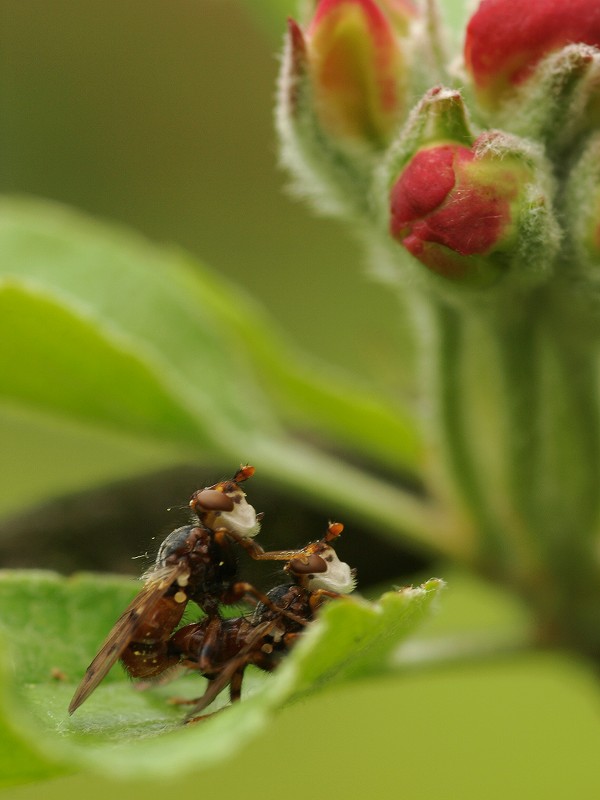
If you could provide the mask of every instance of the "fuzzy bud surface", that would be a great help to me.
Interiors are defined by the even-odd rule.
[[[433,271],[447,278],[490,282],[501,268],[501,260],[487,258],[511,248],[514,241],[518,223],[521,187],[531,181],[531,173],[528,167],[511,158],[500,159],[487,155],[479,156],[476,144],[470,148],[454,143],[442,143],[421,149],[413,157],[393,185],[390,195],[390,232],[410,253]]]
[[[506,92],[526,81],[540,60],[546,56],[568,45],[577,44],[600,46],[600,4],[595,0],[526,0],[483,0],[468,23],[464,51],[465,64],[473,79],[480,101],[491,106],[501,101]]]

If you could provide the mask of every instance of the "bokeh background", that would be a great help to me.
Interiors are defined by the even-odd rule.
[[[264,22],[248,0],[0,0],[0,186],[3,192],[32,194],[64,202],[99,217],[129,225],[152,239],[184,247],[260,300],[287,335],[319,358],[353,372],[378,392],[413,394],[413,343],[395,297],[369,277],[361,252],[347,231],[330,221],[318,219],[285,191],[286,177],[278,169],[272,118],[279,34],[294,3],[271,2],[281,10]],[[566,657],[541,654],[417,674],[341,689],[285,710],[262,735],[229,763],[167,785],[122,785],[76,776],[0,793],[16,800],[75,797],[162,800],[166,795],[256,798],[278,794],[288,798],[376,798],[419,792],[449,799],[593,796],[599,785],[596,766],[600,743],[600,708],[595,677]],[[65,571],[96,568],[134,572],[130,554],[145,551],[148,534],[176,527],[166,506],[214,477],[190,466],[159,473],[160,464],[139,482],[127,479],[141,470],[143,455],[123,453],[109,438],[60,427],[51,430],[4,407],[0,416],[0,558],[5,566],[45,566]],[[391,551],[368,532],[354,542],[369,542],[368,552],[359,552],[347,541],[342,555],[359,567],[363,586],[436,573],[450,581],[445,603],[429,632],[445,635],[454,631],[504,629],[523,613],[506,594],[408,551]],[[264,489],[257,502],[272,518],[279,506],[292,503],[299,528],[315,530],[327,512]],[[443,0],[444,13],[456,31],[465,13],[462,1]],[[63,486],[74,486],[73,472],[84,495],[61,497]],[[121,482],[106,487],[118,459]]]

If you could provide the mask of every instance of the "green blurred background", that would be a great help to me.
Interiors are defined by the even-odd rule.
[[[391,352],[388,331],[393,312],[393,300],[364,278],[360,269],[361,256],[352,240],[339,227],[311,216],[302,203],[291,201],[281,189],[287,179],[277,169],[277,152],[272,123],[277,41],[268,38],[234,0],[200,0],[104,2],[65,0],[23,2],[3,2],[2,43],[5,71],[2,79],[7,113],[2,124],[2,180],[5,191],[28,192],[64,201],[97,215],[129,224],[153,238],[185,246],[219,271],[245,285],[301,343],[330,360],[364,371],[376,380]]]
[[[309,352],[354,372],[378,391],[412,393],[412,344],[394,297],[366,276],[361,250],[339,225],[316,218],[284,192],[286,179],[277,168],[277,150],[271,124],[279,39],[274,34],[294,5],[276,1],[255,4],[279,9],[263,27],[249,0],[0,0],[1,74],[0,181],[3,191],[40,195],[70,204],[97,216],[131,225],[153,239],[183,246],[260,299],[284,330]],[[16,800],[85,796],[158,800],[170,796],[325,798],[385,797],[413,793],[460,799],[593,796],[599,785],[596,766],[600,737],[597,688],[585,668],[564,658],[538,655],[518,660],[438,671],[339,690],[288,709],[233,762],[168,785],[119,785],[78,776],[1,793]],[[82,488],[114,476],[115,461],[122,476],[155,466],[147,453],[123,453],[121,444],[65,427],[49,428],[4,408],[0,424],[4,452],[0,460],[0,514],[13,517],[38,497],[43,501],[72,484],[75,469]],[[505,595],[455,574],[432,632],[506,627],[521,613]],[[463,3],[446,1],[445,12],[457,28]],[[41,546],[30,557],[39,566],[47,562]],[[450,578],[444,564],[430,568]],[[65,527],[59,514],[49,527]]]

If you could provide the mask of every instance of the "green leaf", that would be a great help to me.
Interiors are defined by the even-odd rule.
[[[3,300],[2,333],[16,340],[13,352],[4,354],[0,396],[52,413],[57,412],[89,422],[159,439],[180,440],[187,453],[199,445],[221,449],[220,443],[249,428],[273,429],[264,402],[253,402],[258,391],[244,358],[236,351],[236,343],[204,301],[201,281],[173,255],[117,228],[98,224],[59,206],[27,201],[6,201],[0,205],[0,240],[3,254],[0,281]]]
[[[0,354],[0,404],[22,413],[48,417],[50,426],[65,422],[134,442],[155,453],[140,469],[151,468],[159,460],[172,463],[210,458],[220,464],[251,460],[261,472],[307,495],[325,499],[330,509],[342,508],[378,523],[385,535],[407,534],[434,547],[444,523],[442,515],[426,507],[420,499],[333,459],[291,437],[281,422],[287,419],[392,465],[399,471],[417,473],[422,453],[411,416],[346,379],[307,362],[287,345],[258,306],[181,252],[158,247],[120,228],[99,224],[60,205],[30,200],[0,201],[0,335],[12,344]],[[439,538],[445,548],[452,548],[451,535]]]
[[[265,727],[274,711],[300,697],[322,690],[328,684],[337,684],[393,670],[393,655],[399,643],[415,630],[427,614],[444,583],[434,578],[421,586],[386,593],[375,604],[354,597],[328,604],[278,671],[269,677],[250,667],[244,686],[243,701],[195,726],[181,727],[182,711],[165,702],[173,695],[199,696],[205,682],[193,673],[169,685],[143,692],[136,691],[119,666],[115,668],[73,718],[65,711],[78,681],[111,626],[139,586],[128,580],[84,575],[67,580],[51,573],[4,573],[0,577],[0,620],[5,645],[1,652],[13,666],[4,665],[5,675],[1,700],[0,742],[19,755],[3,765],[1,786],[84,767],[126,778],[179,775],[233,756],[238,749]]]
[[[160,441],[176,443],[186,455],[194,451],[230,452],[253,435],[277,436],[280,431],[264,388],[282,412],[346,440],[401,465],[416,465],[420,456],[412,418],[399,407],[376,398],[341,374],[311,362],[287,346],[260,307],[182,253],[157,247],[122,229],[96,223],[61,206],[41,202],[8,200],[0,204],[0,304],[2,333],[16,344],[1,354],[0,398],[32,408]]]
[[[158,471],[181,459],[180,448],[164,443],[151,442],[119,432],[76,424],[65,417],[50,417],[45,414],[36,414],[25,408],[1,404],[0,409],[0,439],[5,457],[0,460],[0,516],[6,517],[32,505],[60,495],[136,475],[144,471]]]
[[[342,370],[323,363],[294,347],[276,327],[260,305],[238,288],[206,272],[203,276],[203,290],[206,301],[226,323],[227,329],[237,333],[240,345],[244,347],[271,400],[283,418],[292,425],[313,431],[330,439],[336,439],[351,448],[379,459],[395,469],[418,474],[423,456],[423,445],[417,427],[418,412],[413,408],[374,394]]]
[[[1,348],[0,353],[0,392],[6,401],[35,409],[42,405],[47,412],[78,418],[85,423],[103,423],[109,427],[129,431],[131,435],[150,435],[170,441],[185,441],[196,433],[201,442],[196,421],[155,377],[141,359],[104,335],[100,328],[58,302],[48,293],[39,293],[26,286],[7,283],[0,292],[0,331],[4,341],[10,338],[19,346]],[[32,364],[37,365],[35,370],[28,368]]]

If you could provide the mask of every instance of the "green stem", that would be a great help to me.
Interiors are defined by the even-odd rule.
[[[583,652],[600,657],[600,631],[597,621],[597,610],[600,603],[600,572],[597,537],[599,509],[600,461],[600,434],[597,374],[597,340],[581,323],[576,311],[558,285],[545,292],[541,322],[539,362],[538,445],[533,495],[537,537],[553,583],[546,594],[532,598],[538,605],[539,614],[547,619],[549,628],[554,626],[559,635]]]
[[[427,409],[424,427],[430,438],[430,481],[434,495],[441,494],[442,499],[457,515],[469,540],[470,559],[474,558],[479,548],[477,536],[494,537],[494,520],[486,505],[477,469],[472,457],[470,435],[465,423],[465,413],[469,408],[469,398],[465,394],[465,384],[463,370],[463,322],[459,311],[445,305],[429,302],[426,307],[427,317],[421,309],[421,329],[424,334],[423,373],[424,402]]]
[[[507,466],[508,489],[516,518],[521,522],[518,531],[521,549],[518,555],[522,574],[531,574],[534,565],[544,563],[554,582],[565,576],[566,560],[590,559],[589,540],[596,528],[598,515],[598,484],[600,477],[598,443],[599,429],[594,350],[585,339],[577,336],[577,322],[558,298],[546,290],[531,296],[522,306],[517,317],[502,310],[493,321],[492,335],[497,339],[500,369],[504,387],[500,404],[506,414]]]
[[[546,469],[538,473],[544,479],[539,482],[537,500],[546,543],[564,545],[566,536],[569,547],[582,540],[589,545],[589,539],[597,529],[598,517],[598,487],[600,483],[599,420],[597,374],[597,355],[594,341],[585,336],[580,336],[577,321],[559,296],[551,296],[545,305],[548,310],[544,323],[544,349],[540,358],[542,368],[540,400],[540,466],[545,464]]]
[[[497,445],[501,467],[496,485],[488,487],[491,492],[504,494],[503,507],[499,517],[503,537],[509,546],[505,548],[506,560],[504,566],[511,580],[532,579],[542,568],[539,535],[536,523],[536,509],[534,486],[538,477],[540,432],[537,420],[539,413],[540,397],[539,328],[536,302],[530,300],[516,305],[516,311],[507,303],[489,310],[482,323],[490,340],[497,377],[498,438]]]
[[[263,439],[252,444],[253,462],[274,479],[307,496],[326,503],[330,514],[349,514],[378,525],[380,534],[397,542],[401,537],[423,550],[463,560],[468,559],[461,531],[453,528],[447,516],[434,504],[395,485],[380,480],[316,449],[293,440],[281,441]]]
[[[459,308],[431,304],[437,331],[432,348],[435,378],[427,389],[437,400],[434,429],[446,471],[446,484],[455,492],[446,499],[472,520],[475,530],[473,546],[479,570],[515,586],[534,608],[541,628],[547,630],[547,641],[568,642],[583,651],[600,654],[600,633],[595,619],[600,598],[600,572],[597,549],[600,472],[600,432],[595,339],[590,338],[569,301],[551,286],[518,298],[497,298],[495,303]]]
[[[470,536],[471,558],[480,570],[519,587],[521,593],[536,605],[540,616],[557,621],[571,602],[568,595],[581,595],[581,582],[589,585],[588,596],[597,595],[591,586],[599,579],[591,543],[598,526],[598,487],[600,480],[598,397],[594,347],[582,336],[570,305],[545,289],[520,298],[499,298],[495,303],[459,308],[426,298],[422,329],[427,346],[423,360],[425,393],[429,411],[424,426],[429,435],[432,460],[430,489],[462,518]]]

